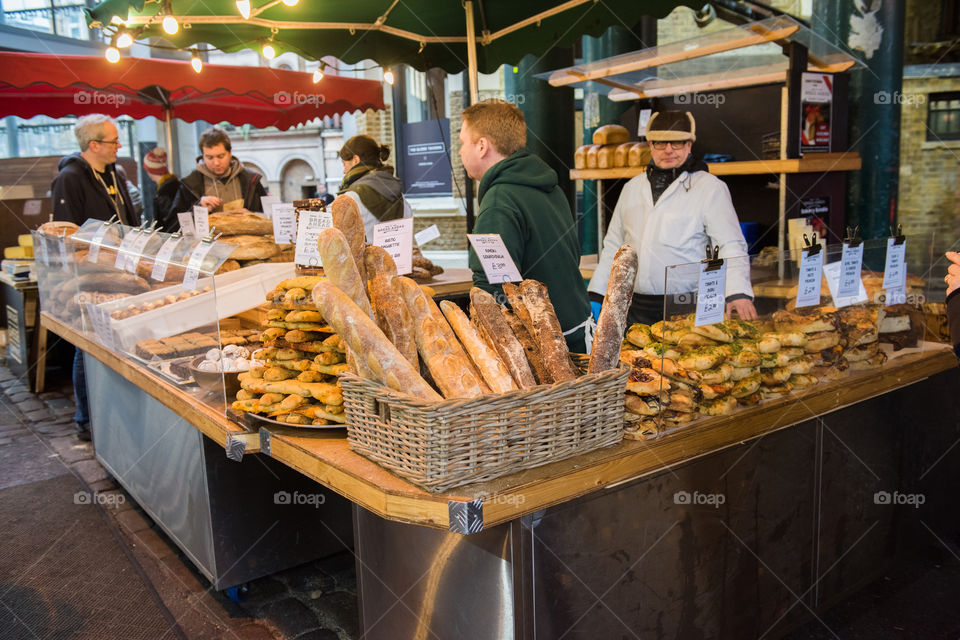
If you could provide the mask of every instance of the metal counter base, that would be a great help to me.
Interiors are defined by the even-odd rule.
[[[368,640],[404,638],[458,638],[463,640],[641,638],[768,638],[780,636],[879,577],[901,550],[947,538],[960,526],[960,515],[955,508],[956,469],[960,459],[960,371],[951,370],[906,387],[712,454],[466,536],[385,520],[355,505],[354,512],[361,633]]]
[[[344,550],[352,544],[350,503],[339,495],[304,479],[301,474],[265,456],[244,456],[240,462],[229,461],[223,449],[174,412],[92,356],[85,354],[86,378],[96,456],[118,482],[181,549],[219,591],[315,559]]]

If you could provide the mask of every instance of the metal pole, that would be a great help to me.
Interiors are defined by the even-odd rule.
[[[468,73],[471,104],[476,104],[478,100],[477,56],[475,30],[472,0],[466,0],[464,7],[466,16],[467,56],[468,54]]]
[[[170,107],[169,106],[165,108],[166,120],[166,136],[168,163],[168,169],[173,173],[179,176],[179,159],[173,148],[172,123],[172,116]]]

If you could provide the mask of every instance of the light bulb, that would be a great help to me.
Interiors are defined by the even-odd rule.
[[[117,63],[120,59],[120,51],[116,47],[111,45],[106,49],[105,56],[108,62],[113,63]]]
[[[113,15],[111,18],[110,23],[113,24],[124,24],[124,21],[117,15]]]
[[[313,83],[317,83],[322,79],[324,75],[321,67],[319,67],[314,71],[313,76]]]
[[[251,4],[250,0],[237,0],[236,3],[237,9],[244,19],[249,19],[251,14]]]
[[[263,46],[262,53],[265,58],[269,60],[274,58],[276,56],[276,52],[273,46],[268,43]]]
[[[394,73],[389,69],[384,72],[383,78],[386,83],[390,84],[388,85],[393,85],[395,81]]]
[[[299,0],[283,0],[283,3],[287,6],[293,7],[293,6],[297,5],[297,4]]]
[[[196,73],[200,73],[203,65],[202,61],[198,52],[194,51],[191,58],[191,65],[193,69]]]
[[[115,45],[119,48],[126,48],[130,47],[133,43],[133,39],[129,32],[124,31],[119,34]]]
[[[175,17],[168,15],[163,18],[162,25],[163,29],[167,34],[172,35],[176,34],[179,29],[179,25]]]

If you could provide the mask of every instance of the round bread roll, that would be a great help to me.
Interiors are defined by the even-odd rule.
[[[47,235],[58,236],[69,236],[76,232],[79,228],[75,223],[67,221],[50,221],[41,225],[38,229],[38,231]]]

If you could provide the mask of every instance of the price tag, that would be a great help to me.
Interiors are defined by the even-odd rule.
[[[396,264],[398,274],[409,274],[412,270],[413,224],[413,218],[402,218],[381,223],[374,225],[373,244],[381,247],[389,253]]]
[[[905,261],[902,264],[902,277],[898,286],[885,289],[885,306],[890,306],[899,304],[903,304],[907,302],[906,292],[907,272],[907,265]]]
[[[494,284],[500,284],[506,282],[514,282],[522,280],[520,273],[506,248],[501,236],[497,234],[468,234],[467,236],[480,261],[489,283]]]
[[[129,259],[132,248],[137,239],[138,233],[130,231],[126,233],[119,247],[114,267],[121,270],[127,269]]]
[[[191,290],[196,288],[200,269],[204,259],[212,248],[214,243],[210,242],[200,242],[193,250],[189,259],[184,277],[183,284],[186,290]]]
[[[327,212],[320,212],[304,211],[300,213],[296,239],[295,264],[319,267],[322,263],[317,247],[318,234],[323,230],[333,226],[332,215]]]
[[[888,238],[883,281],[882,288],[887,289],[899,287],[901,282],[905,280],[905,257],[906,241],[896,245],[896,238]]]
[[[839,286],[835,297],[846,298],[857,295],[859,289],[863,288],[861,277],[863,250],[863,243],[859,243],[855,247],[845,243],[843,245]]]
[[[88,261],[92,263],[96,263],[98,258],[99,251],[105,236],[110,226],[105,224],[99,227],[92,239],[88,254]]]
[[[58,247],[61,269],[66,273],[70,273],[70,267],[68,259],[67,248],[66,246],[67,242],[66,236],[60,236],[58,239]]]
[[[823,266],[823,274],[826,278],[833,302],[833,306],[839,308],[866,301],[868,297],[866,290],[862,282],[858,277],[859,285],[859,290],[855,295],[846,297],[839,295],[839,287],[843,265],[841,260]]]
[[[195,205],[193,209],[194,227],[196,235],[200,237],[205,237],[210,234],[209,223],[209,213],[206,207]]]
[[[97,336],[102,345],[112,350],[117,351],[114,333],[112,327],[112,320],[107,311],[96,304],[92,303],[87,303],[87,311]]]
[[[268,195],[260,197],[262,211],[266,217],[271,218],[274,214],[274,207],[282,202],[279,196]]]
[[[157,254],[154,261],[154,266],[151,274],[151,278],[156,281],[163,281],[172,255],[175,248],[183,238],[180,236],[172,236],[167,238]]]
[[[194,227],[193,214],[190,212],[177,213],[177,215],[181,231],[184,236],[197,236],[195,225]]]
[[[38,233],[35,237],[35,251],[36,253],[35,258],[40,264],[47,265],[49,264],[49,260],[47,252],[47,243],[46,234]]]
[[[724,260],[719,267],[711,270],[708,263],[701,263],[699,279],[695,326],[703,326],[723,321],[725,309],[725,285],[727,264]]]
[[[820,297],[823,261],[823,250],[819,251],[813,255],[809,255],[809,250],[802,250],[801,257],[796,305],[797,308],[820,304]]]
[[[272,218],[274,234],[274,240],[276,244],[292,244],[296,242],[297,232],[297,226],[296,215],[293,205],[288,203],[275,203],[272,209]]]
[[[127,270],[136,275],[138,263],[143,255],[145,247],[154,233],[145,231],[140,233],[132,245],[127,264]]]
[[[415,234],[417,246],[421,246],[441,236],[438,228],[435,224],[426,228]]]

